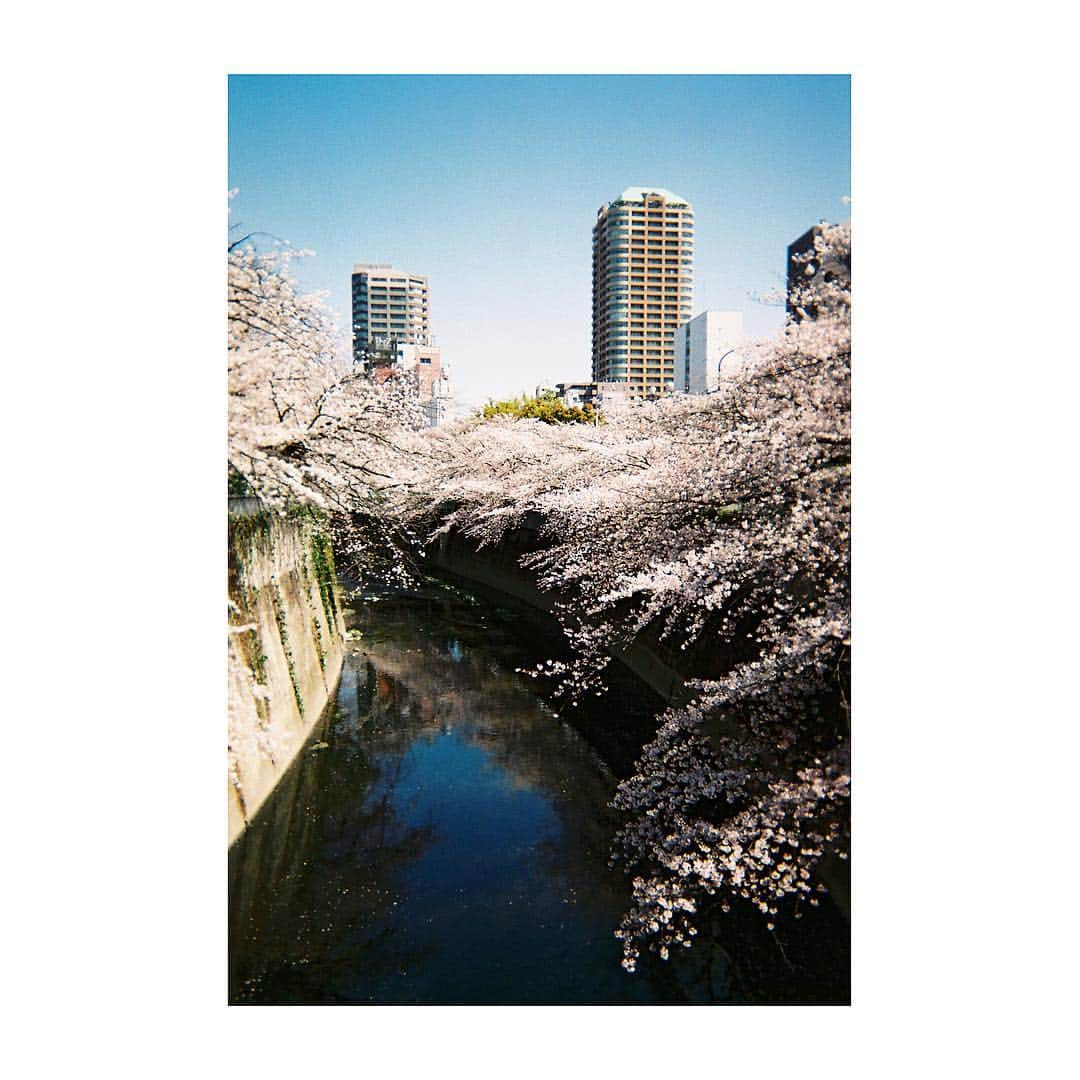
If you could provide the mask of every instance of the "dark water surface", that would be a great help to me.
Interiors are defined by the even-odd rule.
[[[386,596],[357,606],[354,621],[364,637],[350,644],[335,704],[247,833],[230,851],[230,1000],[235,1003],[629,1003],[687,999],[646,972],[626,974],[614,931],[627,905],[629,888],[623,873],[606,865],[615,824],[608,806],[617,779],[600,751],[625,765],[648,732],[659,703],[635,683],[576,715],[573,727],[539,696],[538,683],[514,670],[552,655],[553,646],[531,622],[451,589],[431,585],[415,594]]]
[[[556,710],[545,698],[545,683],[515,672],[557,655],[562,644],[534,620],[461,591],[431,582],[420,590],[358,602],[352,621],[363,637],[349,645],[336,699],[267,803],[229,855],[230,1001],[237,1004],[310,1003],[574,1004],[579,1003],[845,1003],[849,1000],[850,932],[846,920],[827,902],[794,920],[779,917],[773,934],[750,904],[704,920],[693,950],[677,950],[669,963],[643,953],[637,974],[624,973],[615,930],[629,904],[630,885],[620,869],[608,869],[609,849],[618,823],[608,805],[619,777],[627,776],[662,707],[660,700],[621,668],[609,672],[609,692],[574,709]]]

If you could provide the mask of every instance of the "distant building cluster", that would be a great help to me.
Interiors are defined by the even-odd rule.
[[[575,384],[575,394],[597,394],[602,383],[623,385],[628,400],[652,400],[670,393],[705,394],[718,390],[724,378],[741,367],[746,339],[742,312],[707,310],[691,318],[693,287],[694,218],[692,205],[685,198],[662,188],[630,187],[615,200],[599,208],[593,231],[593,286],[592,391]],[[810,258],[822,226],[817,224],[788,247],[787,310],[796,322],[803,316],[792,302],[793,290],[815,269]]]
[[[610,412],[634,400],[654,400],[673,393],[708,394],[719,389],[724,379],[741,367],[746,339],[742,312],[707,310],[693,316],[694,210],[689,201],[664,188],[628,187],[616,199],[599,208],[592,232],[592,382],[559,383],[549,389],[565,403]],[[452,398],[451,385],[430,329],[428,278],[400,271],[387,264],[357,264],[352,273],[353,360],[379,380],[401,372],[414,379],[428,423],[434,427],[446,418]],[[787,247],[787,313],[794,321],[815,316],[792,301],[800,286],[815,270],[812,258],[821,225],[814,226]]]
[[[600,412],[611,413],[629,401],[629,396],[626,384],[622,382],[600,382],[557,383],[554,387],[537,387],[537,396],[545,392],[554,393],[565,406],[583,408],[587,405]]]
[[[430,332],[429,293],[427,277],[402,272],[387,264],[356,264],[352,274],[353,360],[380,382],[396,372],[414,380],[423,413],[429,426],[436,426],[445,420],[453,394],[448,375],[441,362],[441,352]]]

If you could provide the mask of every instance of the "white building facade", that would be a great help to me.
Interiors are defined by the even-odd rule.
[[[742,313],[737,311],[724,311],[708,310],[679,326],[674,335],[674,356],[677,387],[690,394],[704,394],[717,390],[722,374],[740,366],[739,348],[745,344]]]

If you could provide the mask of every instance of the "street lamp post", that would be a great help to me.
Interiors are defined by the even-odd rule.
[[[717,364],[717,376],[719,382],[720,372],[724,359],[733,352],[737,351],[737,347],[733,347],[725,352],[720,358]],[[715,389],[706,391],[706,393],[715,393],[720,389],[719,384]]]

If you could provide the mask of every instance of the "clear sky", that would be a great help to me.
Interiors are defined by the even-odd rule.
[[[658,186],[683,196],[695,207],[695,314],[710,308],[743,311],[748,333],[764,336],[782,325],[782,310],[755,304],[746,294],[783,286],[787,244],[820,219],[838,221],[850,216],[841,199],[850,192],[850,81],[848,76],[241,76],[229,79],[229,187],[238,189],[230,219],[247,230],[264,230],[317,253],[299,264],[298,276],[305,289],[324,290],[344,329],[349,327],[351,265],[379,261],[430,278],[432,330],[463,406],[590,375],[591,307],[591,232],[597,209],[631,185]]]

